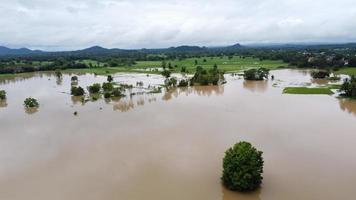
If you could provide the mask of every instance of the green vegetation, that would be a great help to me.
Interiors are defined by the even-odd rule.
[[[223,82],[224,78],[224,72],[220,71],[219,70],[217,66],[218,65],[214,65],[213,69],[207,70],[200,66],[197,67],[196,72],[190,81],[191,85],[197,85],[195,84],[202,85],[208,85],[212,84],[213,85],[217,85],[222,82]]]
[[[31,97],[27,98],[24,100],[24,106],[27,108],[38,108],[39,106],[39,104],[37,100]]]
[[[0,100],[5,100],[6,98],[6,91],[4,90],[0,90]]]
[[[356,96],[356,77],[352,75],[350,79],[346,79],[342,85],[341,86],[340,91],[344,96],[349,97],[355,98]]]
[[[251,69],[244,71],[244,76],[245,80],[261,80],[268,79],[269,71],[269,69],[265,68],[260,68],[256,69]]]
[[[264,163],[262,155],[263,153],[259,151],[248,142],[239,142],[225,152],[225,156],[223,160],[223,172],[222,179],[223,183],[227,188],[231,190],[242,191],[250,191],[254,190],[259,187],[262,182],[263,165]]]
[[[333,94],[333,93],[329,87],[317,88],[298,87],[286,87],[285,89],[284,87],[283,93],[288,94],[312,94],[325,95],[323,94],[329,95]]]
[[[90,94],[92,94],[99,93],[101,89],[101,85],[98,83],[94,83],[93,85],[89,86],[87,87],[89,88],[87,88]]]
[[[356,67],[349,67],[345,68],[342,68],[334,73],[339,74],[344,74],[348,75],[352,76],[350,75],[355,75],[356,77]]]
[[[84,89],[81,87],[80,86],[78,87],[73,86],[72,88],[71,86],[71,95],[76,96],[83,96],[85,93]]]
[[[119,89],[121,88],[114,88],[112,92],[111,93],[112,96],[117,97],[123,97],[126,95],[123,95],[121,90]]]

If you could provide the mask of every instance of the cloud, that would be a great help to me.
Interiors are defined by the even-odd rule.
[[[218,1],[208,0],[153,0],[149,1],[139,0],[63,0],[59,1],[51,0],[1,0],[0,9],[0,44],[16,47],[23,46],[50,50],[83,48],[94,45],[101,45],[107,47],[132,48],[140,48],[165,47],[185,44],[194,45],[223,45],[235,43],[284,42],[347,42],[356,40],[356,23],[352,23],[356,17],[356,7],[353,0],[316,0],[312,1],[306,0],[222,0]]]

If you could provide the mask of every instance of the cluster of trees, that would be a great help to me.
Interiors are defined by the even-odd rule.
[[[217,85],[225,80],[224,77],[224,72],[220,71],[217,66],[218,65],[214,65],[213,69],[207,70],[200,66],[197,66],[196,71],[194,75],[190,80],[190,84],[193,85],[199,84],[200,85]]]
[[[254,69],[251,69],[244,71],[244,79],[247,80],[261,80],[268,79],[269,73],[269,69],[264,68],[260,68],[256,69],[252,68]]]

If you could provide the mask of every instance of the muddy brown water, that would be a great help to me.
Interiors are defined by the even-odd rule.
[[[233,200],[323,199],[355,199],[353,194],[356,184],[356,101],[325,95],[290,95],[282,94],[283,86],[312,84],[308,72],[292,70],[280,70],[271,72],[276,76],[275,81],[247,82],[237,77],[227,76],[228,81],[227,85],[177,89],[159,94],[146,94],[108,101],[102,99],[84,104],[68,94],[70,87],[70,76],[65,74],[62,80],[57,80],[53,75],[45,73],[20,78],[0,80],[0,88],[7,90],[8,100],[0,103],[0,200],[7,200],[115,200],[119,199],[132,200],[150,199],[197,200]],[[222,160],[225,150],[240,140],[247,140],[264,152],[265,166],[263,185],[257,192],[243,193],[230,192],[222,187],[220,181]],[[140,74],[119,74],[114,76],[116,81],[133,83],[137,80],[142,80],[146,85],[158,85],[164,80],[159,76],[147,76]],[[25,110],[22,105],[24,98],[29,96],[37,98],[41,107],[33,112]],[[79,76],[79,85],[86,86],[92,83],[105,81],[105,77],[86,74]],[[78,116],[72,115],[77,110]]]

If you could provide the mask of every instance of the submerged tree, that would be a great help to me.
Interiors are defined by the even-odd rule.
[[[352,75],[350,79],[345,79],[342,85],[341,84],[340,92],[345,96],[350,97],[354,97],[352,98],[356,97],[356,77]]]
[[[223,183],[227,188],[231,190],[242,191],[250,191],[255,189],[259,187],[262,182],[263,165],[264,163],[262,156],[263,153],[255,148],[248,142],[239,142],[225,152],[225,156],[223,160],[223,172],[222,179]]]
[[[261,80],[268,79],[269,71],[269,69],[263,68],[260,68],[256,69],[251,69],[244,71],[244,76],[245,80]]]

